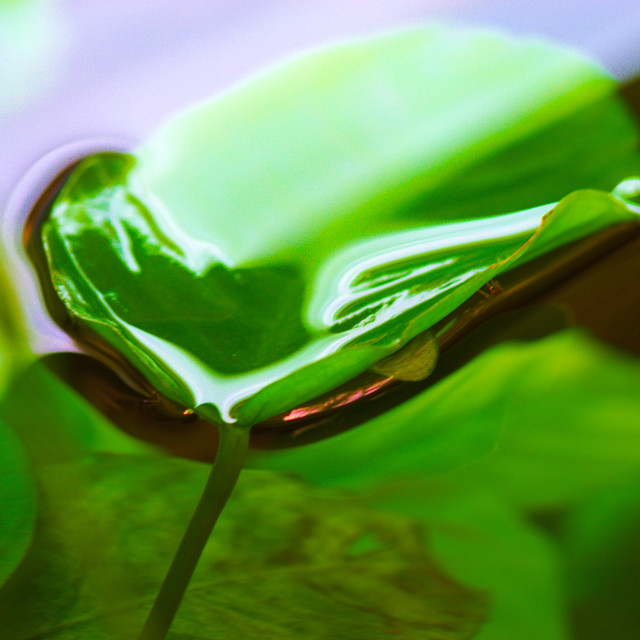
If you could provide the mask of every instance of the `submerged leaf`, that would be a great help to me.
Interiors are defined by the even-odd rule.
[[[465,30],[423,27],[362,42],[344,44],[300,58],[175,118],[133,154],[102,154],[82,162],[60,194],[42,233],[53,285],[71,317],[128,358],[166,397],[203,413],[248,424],[264,419],[341,384],[391,353],[449,313],[497,272],[510,266],[554,202],[577,188],[610,189],[640,167],[635,124],[615,96],[616,84],[588,61],[552,47]],[[605,215],[567,218],[556,212],[525,258],[629,217],[628,209],[591,191],[574,198]]]
[[[218,523],[215,536],[209,541],[169,638],[290,638],[352,640],[394,638],[462,640],[473,636],[484,617],[484,598],[445,577],[425,549],[422,531],[411,519],[379,513],[364,507],[358,498],[326,493],[271,472],[245,472]],[[135,636],[165,570],[163,559],[173,552],[207,474],[204,466],[174,459],[104,456],[82,465],[57,465],[41,471],[44,507],[35,543],[23,568],[0,593],[0,609],[4,632],[14,640],[43,636],[53,640],[89,638],[94,639]]]

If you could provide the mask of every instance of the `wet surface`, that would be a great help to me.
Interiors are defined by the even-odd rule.
[[[37,80],[29,100],[20,109],[0,117],[0,134],[10,143],[0,146],[0,215],[4,215],[9,197],[28,168],[52,150],[73,141],[102,135],[141,139],[174,111],[223,89],[268,64],[298,50],[334,39],[369,34],[384,28],[441,17],[510,28],[517,33],[546,36],[583,49],[595,56],[620,78],[630,77],[640,66],[640,10],[635,2],[592,2],[588,11],[571,3],[546,2],[515,12],[507,1],[488,4],[477,2],[436,3],[415,1],[378,3],[356,2],[337,10],[337,4],[275,2],[267,9],[260,2],[189,2],[187,7],[160,7],[155,3],[96,2],[90,5],[69,1],[60,3],[55,28],[66,35],[55,46],[57,66],[40,88]],[[637,309],[639,284],[638,241],[621,248],[584,270],[582,275],[555,286],[535,300],[537,311],[511,311],[473,331],[484,339],[467,337],[449,350],[452,355],[442,358],[430,384],[501,335],[519,334],[525,338],[542,326],[557,327],[573,324],[589,327],[597,336],[632,353],[638,353]],[[106,385],[119,390],[112,399],[105,398],[105,381],[111,374],[101,372],[89,377],[82,373],[100,365],[81,366],[78,359],[53,366],[78,387],[82,387],[95,404],[116,419],[121,401],[138,403],[133,415],[149,415],[148,427],[165,422],[167,447],[185,455],[198,457],[199,445],[190,450],[181,440],[188,431],[210,438],[210,431],[190,416],[183,416],[179,407],[168,407],[142,384],[134,393],[116,378]],[[640,94],[637,80],[622,91],[632,110],[640,116]],[[30,293],[23,301],[27,308],[41,307],[42,301]],[[340,420],[345,429],[355,421],[345,414]],[[15,242],[3,229],[3,243]],[[320,437],[323,429],[316,426],[314,437]],[[402,393],[410,394],[410,382]]]
[[[311,443],[355,427],[437,383],[492,346],[509,340],[528,341],[539,339],[570,326],[583,327],[614,347],[640,355],[640,325],[638,318],[640,299],[640,227],[611,231],[599,243],[585,242],[564,270],[564,278],[550,268],[546,275],[540,271],[540,262],[501,281],[502,293],[490,298],[479,292],[466,305],[467,314],[441,340],[442,350],[435,370],[424,382],[397,382],[371,372],[306,405],[307,411],[293,420],[284,420],[292,412],[254,426],[251,446],[261,448],[283,448]],[[181,408],[153,393],[136,392],[109,368],[92,358],[77,354],[57,354],[44,359],[48,366],[88,399],[115,424],[130,434],[163,447],[178,455],[203,460],[213,460],[217,439],[216,433],[209,423],[183,412]],[[356,403],[330,407],[333,398],[361,393]],[[566,260],[568,251],[555,252],[558,263]],[[376,389],[371,395],[362,394],[364,389]],[[539,277],[537,281],[531,276],[537,270]],[[552,281],[547,278],[552,270],[554,275]]]

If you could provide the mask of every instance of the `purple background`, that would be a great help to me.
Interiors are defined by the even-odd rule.
[[[505,27],[512,32],[548,38],[586,51],[622,79],[640,70],[640,2],[636,0],[597,0],[589,2],[497,0],[489,3],[471,0],[331,0],[321,1],[299,0],[189,0],[161,2],[157,0],[57,0],[48,4],[57,38],[46,64],[36,65],[24,79],[31,84],[30,100],[0,118],[0,211],[22,174],[46,153],[64,144],[88,137],[113,136],[139,140],[175,110],[214,93],[272,63],[302,49],[346,37],[371,33],[397,26],[432,20]]]

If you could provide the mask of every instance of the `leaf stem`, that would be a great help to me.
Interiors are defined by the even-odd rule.
[[[240,426],[222,425],[218,427],[220,436],[218,449],[212,469],[202,495],[146,621],[138,640],[163,640],[168,632],[204,548],[210,536],[215,524],[235,485],[245,460],[249,438],[249,429]]]

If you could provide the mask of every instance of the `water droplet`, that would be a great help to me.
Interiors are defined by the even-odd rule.
[[[624,180],[615,187],[612,193],[616,197],[623,201],[631,209],[640,213],[640,177],[633,177]]]

